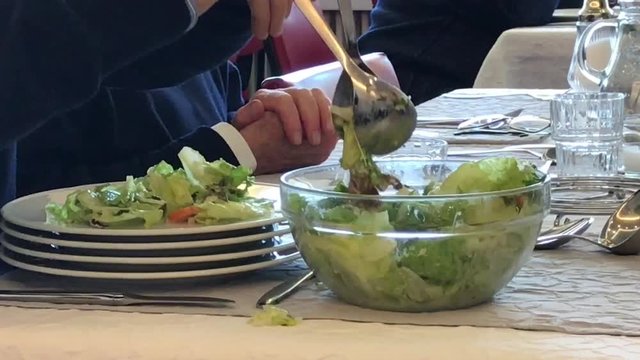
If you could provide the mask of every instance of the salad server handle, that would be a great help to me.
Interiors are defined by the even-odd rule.
[[[301,284],[315,277],[314,272],[310,270],[300,277],[289,280],[282,283],[274,287],[259,298],[255,306],[259,308],[265,305],[275,305],[279,303],[285,299],[298,290]]]
[[[215,307],[226,306],[235,302],[232,300],[219,298],[205,297],[181,296],[151,296],[135,294],[115,293],[84,292],[64,291],[32,290],[0,290],[0,301],[33,302],[60,304],[74,304],[95,305],[118,306],[157,305],[188,306]]]

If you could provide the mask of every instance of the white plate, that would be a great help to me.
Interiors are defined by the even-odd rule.
[[[70,192],[84,188],[93,188],[99,184],[47,191],[30,195],[11,201],[2,208],[1,213],[5,220],[16,225],[35,230],[48,232],[97,236],[168,236],[213,233],[266,226],[283,221],[284,217],[279,213],[280,205],[280,195],[279,186],[266,184],[256,184],[249,188],[249,195],[258,198],[265,198],[275,201],[274,207],[276,211],[272,217],[267,219],[254,220],[222,225],[212,225],[208,226],[179,224],[166,224],[152,228],[112,229],[105,228],[101,229],[87,226],[59,226],[46,223],[45,207],[49,202],[63,203]]]
[[[55,253],[55,248],[51,248],[51,252],[46,252],[25,248],[18,245],[14,244],[3,236],[0,236],[0,243],[4,247],[14,252],[24,255],[49,260],[54,260],[91,263],[110,264],[145,265],[172,264],[187,264],[222,261],[240,259],[264,255],[274,252],[279,252],[295,248],[295,243],[291,237],[282,237],[279,245],[248,251],[197,256],[165,257],[120,257],[98,256],[71,255],[65,254]]]
[[[198,270],[171,272],[107,272],[89,271],[65,269],[57,267],[32,264],[24,261],[14,259],[3,250],[0,253],[0,259],[17,268],[45,274],[70,277],[119,280],[162,280],[191,279],[196,278],[238,274],[246,272],[264,269],[296,260],[300,257],[300,253],[296,253],[288,255],[276,255],[275,259],[271,259],[259,262],[244,265],[221,268]]]
[[[23,240],[46,245],[52,245],[76,248],[108,250],[172,250],[200,248],[220,246],[240,244],[267,239],[289,233],[290,229],[286,227],[274,231],[242,236],[228,238],[210,239],[191,241],[167,242],[142,242],[130,243],[122,242],[118,243],[102,242],[62,240],[26,234],[7,228],[4,224],[0,224],[0,229],[9,235]]]

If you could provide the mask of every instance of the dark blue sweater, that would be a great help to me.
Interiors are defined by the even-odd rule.
[[[227,121],[228,113],[241,105],[237,74],[224,62],[249,38],[250,14],[246,1],[222,0],[188,33],[184,34],[190,19],[184,0],[138,0],[117,5],[111,0],[0,0],[0,127],[0,205],[15,196],[17,158],[21,193],[70,184],[118,179],[127,174],[139,174],[161,158],[176,163],[175,153],[183,145],[192,145],[209,157],[223,156],[235,161],[225,143],[208,127],[217,121]],[[21,139],[19,152],[16,156],[16,140]]]
[[[19,196],[43,190],[92,183],[123,180],[127,175],[142,176],[148,168],[163,159],[178,166],[177,154],[182,146],[190,146],[200,151],[209,159],[224,158],[233,163],[237,162],[228,145],[209,127],[217,122],[230,120],[234,111],[242,104],[239,75],[232,64],[225,64],[213,70],[199,74],[179,85],[151,90],[136,90],[104,86],[90,102],[50,121],[18,142],[17,192]]]
[[[463,0],[459,1],[443,0],[379,0],[371,15],[371,28],[359,40],[360,49],[363,53],[379,51],[385,52],[396,70],[402,89],[410,95],[415,103],[420,103],[450,90],[472,86],[478,71],[486,55],[502,32],[512,27],[539,25],[549,22],[559,0]]]

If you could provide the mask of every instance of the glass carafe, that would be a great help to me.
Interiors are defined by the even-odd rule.
[[[617,19],[609,19],[597,21],[588,26],[578,39],[573,60],[572,70],[579,72],[583,79],[602,92],[620,92],[627,95],[625,103],[626,118],[625,125],[630,128],[640,129],[640,104],[639,100],[640,92],[640,0],[619,0],[621,8]],[[585,45],[591,43],[593,37],[607,36],[612,46],[611,53],[606,66],[601,70],[594,68],[586,59]]]

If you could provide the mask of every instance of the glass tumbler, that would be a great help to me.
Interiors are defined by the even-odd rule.
[[[625,95],[621,93],[577,92],[558,95],[551,102],[552,137],[556,144],[557,168],[560,176],[615,176],[622,164],[622,155],[624,108]]]

